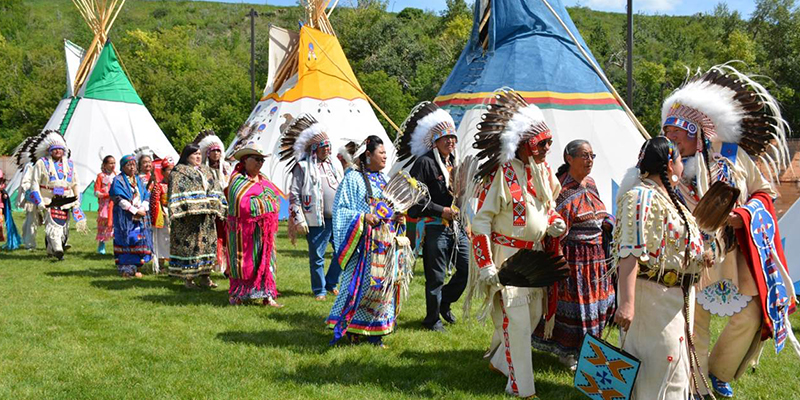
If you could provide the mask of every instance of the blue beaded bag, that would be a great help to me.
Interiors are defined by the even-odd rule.
[[[598,337],[588,334],[584,338],[580,349],[578,361],[574,379],[574,386],[581,392],[591,399],[603,399],[626,400],[630,399],[632,391],[640,366],[640,362],[636,357]],[[622,340],[623,345],[625,337],[623,333]]]

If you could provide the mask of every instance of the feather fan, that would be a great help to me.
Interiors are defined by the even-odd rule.
[[[733,209],[740,194],[740,189],[733,187],[722,181],[716,181],[703,196],[697,204],[693,213],[700,228],[706,232],[714,232],[725,225],[729,214]]]
[[[392,210],[396,213],[404,214],[413,206],[417,204],[426,204],[430,201],[430,197],[427,186],[413,178],[405,170],[399,170],[391,178],[383,190],[383,194]]]
[[[505,286],[528,287],[547,287],[561,280],[566,279],[569,273],[569,269],[563,256],[541,251],[537,251],[526,249],[521,249],[511,257],[504,262],[498,273],[498,277],[501,284]]]

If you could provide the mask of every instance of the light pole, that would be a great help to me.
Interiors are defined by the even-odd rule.
[[[255,36],[254,32],[255,28],[255,17],[259,15],[252,7],[248,15],[250,18],[250,67],[251,91],[251,108],[255,107],[256,103],[255,84],[255,69],[254,64],[255,42]]]
[[[633,17],[632,10],[633,0],[627,0],[627,60],[626,64],[627,80],[627,98],[626,100],[628,105],[632,110],[633,106],[633,80],[632,76],[633,70]]]

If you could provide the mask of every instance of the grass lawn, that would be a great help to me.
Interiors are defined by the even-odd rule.
[[[250,398],[273,399],[306,398],[344,399],[445,398],[509,398],[503,394],[505,378],[491,373],[481,356],[489,343],[491,326],[460,322],[443,335],[425,331],[419,326],[424,314],[422,262],[418,262],[409,301],[404,304],[396,332],[386,339],[388,350],[367,346],[328,346],[332,334],[323,325],[334,299],[317,303],[311,294],[305,242],[293,249],[282,229],[278,244],[278,285],[284,309],[271,309],[255,306],[227,306],[227,281],[220,275],[214,277],[221,287],[214,290],[188,290],[178,281],[164,276],[147,275],[142,279],[124,280],[117,276],[112,255],[95,255],[94,233],[83,235],[72,232],[70,241],[73,246],[61,263],[50,260],[42,248],[44,228],[39,230],[39,251],[0,252],[0,398],[132,398]],[[739,399],[800,399],[800,364],[790,348],[776,356],[771,341],[764,351],[759,369],[733,384]],[[542,399],[583,399],[572,387],[572,375],[550,354],[533,352],[537,391]],[[714,319],[712,329],[718,333],[724,320]],[[15,214],[19,228],[24,215]],[[791,320],[799,328],[798,313]]]

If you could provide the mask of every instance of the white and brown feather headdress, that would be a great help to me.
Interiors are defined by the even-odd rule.
[[[134,150],[133,154],[136,160],[137,166],[137,168],[140,164],[141,158],[147,156],[151,158],[152,161],[155,157],[155,154],[152,149],[151,150],[149,146],[142,146]]]
[[[20,171],[24,169],[27,164],[34,163],[39,159],[49,154],[51,148],[58,147],[63,148],[67,157],[70,158],[70,151],[67,146],[66,142],[62,135],[57,130],[46,130],[36,135],[27,138],[14,150],[13,157]]]
[[[689,79],[666,99],[662,108],[662,126],[678,126],[688,131],[691,136],[700,131],[705,139],[736,143],[752,157],[760,159],[769,167],[769,173],[776,175],[788,165],[789,155],[786,137],[790,130],[787,122],[783,119],[778,102],[761,84],[727,64],[715,66],[703,73],[699,72]],[[698,151],[702,144],[698,139]]]
[[[288,170],[291,171],[298,162],[306,158],[314,146],[330,140],[327,134],[328,128],[323,124],[319,122],[310,114],[303,114],[297,118],[293,119],[282,134],[280,144],[280,161],[288,161]]]
[[[496,170],[498,166],[513,159],[521,142],[533,139],[537,141],[548,139],[552,136],[541,111],[537,106],[527,103],[522,96],[512,90],[500,90],[494,96],[495,103],[487,105],[487,110],[481,117],[482,121],[477,126],[478,130],[473,147],[478,150],[477,158],[482,161],[476,175],[476,179],[482,179]]]
[[[415,106],[401,126],[401,134],[394,143],[398,150],[398,161],[403,162],[403,165],[409,165],[417,158],[434,148],[434,143],[441,137],[457,135],[454,121],[450,114],[433,103],[425,101]]]
[[[351,140],[345,139],[345,144],[339,147],[338,153],[344,160],[347,166],[353,166],[354,164],[355,154],[358,149],[359,145],[355,141]]]
[[[225,152],[225,146],[221,139],[217,136],[214,130],[208,129],[200,132],[198,134],[193,141],[194,144],[198,146],[202,156],[204,162],[207,158],[209,150],[218,149],[224,154]]]

